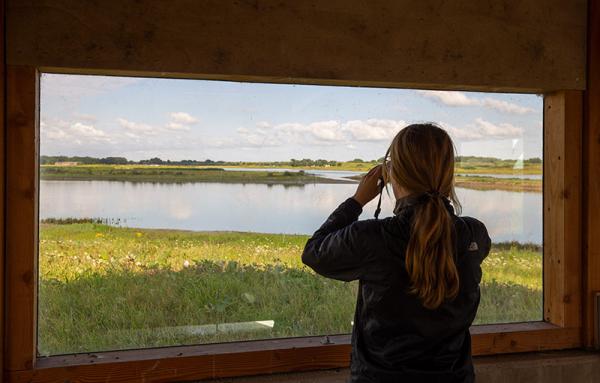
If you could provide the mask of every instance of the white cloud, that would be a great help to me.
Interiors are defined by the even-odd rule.
[[[463,141],[491,140],[520,138],[524,132],[523,128],[507,123],[494,124],[481,118],[476,118],[473,123],[459,128],[446,123],[439,124],[456,140]]]
[[[480,133],[472,129],[464,128],[459,128],[454,126],[447,123],[439,123],[448,133],[455,141],[471,141],[480,140],[484,137]]]
[[[78,122],[71,125],[71,132],[81,137],[91,138],[98,139],[106,139],[108,138],[105,132],[101,130],[97,129],[93,125],[88,125]]]
[[[230,145],[245,146],[278,146],[294,144],[311,145],[327,145],[346,144],[358,141],[372,142],[381,141],[388,141],[407,124],[403,121],[376,119],[354,120],[343,122],[332,120],[311,122],[307,124],[295,123],[284,123],[276,125],[272,125],[267,122],[260,122],[253,128],[242,127],[237,129],[238,140],[227,141]]]
[[[49,122],[43,121],[40,124],[40,132],[43,144],[59,142],[64,145],[73,144],[80,145],[86,143],[113,143],[114,141],[106,132],[92,125],[79,122],[69,122],[62,120],[57,120]]]
[[[131,132],[138,134],[152,135],[165,134],[174,131],[190,131],[191,129],[189,125],[193,124],[198,120],[188,114],[181,112],[170,114],[172,120],[167,122],[164,126],[158,126],[142,123],[130,121],[124,118],[118,118],[117,120],[120,126]]]
[[[345,123],[342,129],[350,134],[350,136],[353,140],[360,141],[390,141],[401,129],[407,125],[405,121],[398,120],[369,119],[365,121],[359,120],[352,120]]]
[[[479,106],[500,111],[505,113],[522,115],[523,114],[534,112],[534,109],[522,106],[509,102],[488,97],[483,99],[468,97],[465,93],[457,91],[440,91],[418,90],[416,92],[424,97],[429,98],[448,106]]]
[[[170,122],[166,124],[165,127],[170,130],[180,130],[189,131],[190,129],[190,127],[176,122]]]
[[[193,124],[198,122],[198,119],[185,112],[171,112],[170,116],[173,122],[181,124]]]
[[[40,121],[40,132],[42,137],[51,140],[57,140],[66,139],[68,135],[64,130],[57,126],[50,126],[43,121]]]
[[[58,97],[70,99],[74,101],[85,96],[91,96],[115,90],[133,84],[142,80],[138,78],[106,76],[82,75],[46,74],[41,75],[41,83],[42,97]]]
[[[339,122],[331,120],[327,121],[316,122],[312,123],[307,126],[307,130],[313,135],[315,139],[325,141],[343,141],[345,138],[341,129]]]
[[[136,134],[156,135],[159,130],[158,128],[144,123],[133,122],[123,118],[117,118],[117,122],[118,122],[120,126],[127,130]]]
[[[518,114],[520,115],[528,113],[534,112],[534,109],[528,107],[524,107],[516,104],[510,103],[506,101],[489,98],[482,99],[482,105],[486,107],[498,110],[502,112],[513,114]]]
[[[493,123],[486,121],[481,118],[476,118],[475,123],[476,129],[481,132],[484,137],[493,137],[512,138],[523,135],[523,129],[508,123],[493,124]]]
[[[465,106],[478,105],[478,100],[467,97],[463,92],[451,91],[439,91],[417,90],[416,92],[424,97],[433,99],[445,105],[452,106]]]

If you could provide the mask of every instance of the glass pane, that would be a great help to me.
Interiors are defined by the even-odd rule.
[[[38,352],[43,355],[282,337],[350,333],[358,285],[325,279],[303,266],[300,257],[305,242],[338,204],[354,193],[357,178],[383,156],[392,137],[408,123],[425,120],[438,122],[453,136],[458,153],[456,182],[465,213],[485,221],[495,244],[485,263],[478,323],[542,320],[542,98],[535,95],[452,92],[346,87],[287,85],[209,81],[43,74],[41,81],[39,305]],[[382,217],[392,215],[393,201],[385,194]],[[373,202],[365,207],[361,219],[372,218],[375,207]]]

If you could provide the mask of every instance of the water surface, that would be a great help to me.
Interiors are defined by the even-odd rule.
[[[301,186],[217,183],[158,183],[107,181],[65,181],[41,180],[40,185],[40,218],[101,218],[118,219],[123,226],[146,228],[161,228],[195,230],[219,230],[298,234],[312,234],[339,204],[354,193],[357,184],[312,184]],[[457,193],[463,205],[463,215],[474,216],[485,223],[494,242],[512,241],[542,243],[542,194],[492,190],[484,191],[458,188]],[[393,206],[391,199],[384,195],[382,217],[392,215]],[[375,200],[365,207],[360,219],[372,219],[375,206]]]

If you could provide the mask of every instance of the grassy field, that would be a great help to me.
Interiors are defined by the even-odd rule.
[[[316,183],[344,183],[344,181],[327,179],[308,174],[301,170],[281,172],[255,171],[226,171],[221,168],[211,167],[168,166],[136,165],[92,165],[62,166],[42,165],[40,169],[40,178],[44,180],[101,180],[124,181],[157,182],[208,182],[233,183],[289,184],[300,185]]]
[[[508,178],[497,178],[486,176],[467,176],[457,175],[455,178],[455,185],[462,188],[482,190],[500,190],[520,192],[532,192],[541,193],[543,184],[541,179],[530,179]]]
[[[68,224],[40,224],[39,351],[42,355],[262,338],[344,333],[350,333],[358,284],[334,281],[319,277],[301,263],[300,255],[308,236],[220,232],[196,232],[118,228],[101,224],[80,222]],[[484,265],[481,303],[476,323],[540,320],[542,313],[542,260],[539,248],[515,244],[501,244],[494,246]],[[273,329],[253,332],[193,334],[179,326],[188,326],[273,319]]]
[[[522,167],[514,167],[514,160],[504,160],[496,159],[487,161],[475,159],[471,159],[467,161],[457,160],[455,170],[456,174],[542,174],[542,163],[524,163]],[[335,166],[307,166],[301,165],[297,167],[298,169],[311,170],[329,170],[360,171],[366,171],[372,167],[379,164],[379,162],[371,161],[355,162],[357,161],[348,161],[346,162],[340,162]],[[270,163],[263,163],[243,162],[236,165],[225,165],[220,167],[233,168],[290,168],[290,164],[279,165]]]
[[[543,184],[541,179],[500,178],[498,178],[487,176],[480,176],[474,175],[470,176],[458,175],[455,178],[455,186],[461,188],[481,190],[499,190],[519,192],[532,192],[541,193]],[[362,175],[358,175],[349,177],[348,178],[358,181],[362,178]]]

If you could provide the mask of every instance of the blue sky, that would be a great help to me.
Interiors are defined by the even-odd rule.
[[[164,159],[180,159],[244,161],[276,161],[294,158],[322,158],[330,160],[375,159],[383,156],[392,137],[408,123],[433,121],[445,128],[453,138],[459,155],[474,155],[516,159],[542,156],[542,98],[536,95],[321,86],[291,85],[213,81],[43,74],[41,80],[41,153],[45,155],[88,155],[98,157],[121,156],[136,160],[158,156]]]

